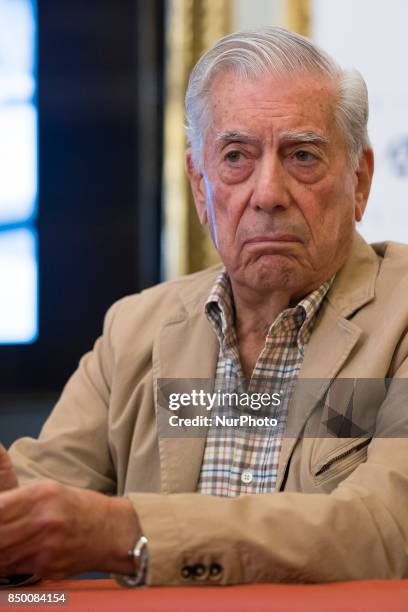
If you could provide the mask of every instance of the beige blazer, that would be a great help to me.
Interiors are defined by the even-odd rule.
[[[408,378],[408,247],[396,244],[378,244],[375,251],[357,235],[352,255],[338,275],[321,309],[304,358],[300,379],[312,379],[313,393],[298,393],[290,410],[288,426],[294,434],[285,439],[279,465],[277,492],[231,499],[195,494],[205,443],[205,438],[163,438],[157,434],[153,380],[160,378],[212,378],[218,354],[217,340],[204,314],[203,305],[218,270],[217,266],[174,282],[165,283],[119,301],[107,313],[103,333],[69,381],[38,440],[24,438],[14,443],[10,452],[22,483],[33,478],[51,478],[73,485],[129,497],[139,515],[144,533],[148,536],[150,557],[148,576],[149,584],[214,583],[224,584],[281,581],[321,581],[351,579],[408,577],[408,410],[391,391],[383,402],[374,397],[366,409],[375,410],[378,430],[372,441],[360,438],[308,437],[304,431],[316,431],[316,424],[324,421],[324,402],[320,401],[332,378]]]

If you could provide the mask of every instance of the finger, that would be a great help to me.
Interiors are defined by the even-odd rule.
[[[36,504],[38,495],[37,486],[39,486],[34,483],[27,485],[2,492],[0,492],[0,525],[4,526],[11,522],[21,517],[25,517],[29,515]]]
[[[0,491],[4,491],[12,489],[18,486],[18,482],[16,474],[10,458],[4,446],[0,442]]]
[[[56,546],[55,537],[48,537],[46,533],[40,533],[37,531],[25,542],[22,541],[16,545],[0,551],[0,575],[9,575],[19,573],[31,573],[51,578],[60,578],[70,574],[75,573],[76,566],[70,572],[69,558],[69,554],[67,559],[65,554],[60,555],[60,547]]]
[[[23,549],[29,547],[32,542],[36,542],[39,530],[35,520],[33,520],[31,516],[21,518],[6,525],[0,524],[0,563],[3,559],[3,555],[11,549],[16,550],[19,548]]]
[[[43,579],[60,580],[71,574],[72,576],[72,572],[61,570],[56,570],[50,566],[43,570],[44,565],[38,557],[38,552],[33,552],[32,554],[20,559],[10,566],[12,570],[4,574],[6,576],[18,575],[23,574],[30,575],[38,581],[40,577]]]
[[[27,570],[28,573],[33,573],[38,570],[39,565],[38,559],[44,552],[49,550],[48,557],[54,548],[53,544],[54,538],[41,528],[37,518],[32,514],[10,523],[5,526],[0,523],[0,575],[9,575],[17,573],[25,573],[26,570],[21,566],[22,562],[29,558],[33,561],[37,558],[36,565],[32,563]]]
[[[10,576],[20,574],[33,574],[36,572],[37,562],[36,564],[37,550],[28,550],[23,553],[19,551],[16,555],[15,551],[4,555],[0,560],[0,576]]]
[[[37,541],[34,540],[24,546],[8,549],[1,554],[0,561],[0,575],[6,576],[21,573],[38,573],[39,567],[38,557],[41,552],[41,543],[37,538]],[[21,567],[23,562],[28,559],[32,560],[31,565],[29,566]]]

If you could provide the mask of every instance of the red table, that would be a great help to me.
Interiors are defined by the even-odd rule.
[[[19,612],[47,611],[118,612],[134,611],[139,612],[317,612],[408,612],[408,581],[368,581],[305,585],[269,584],[244,585],[225,587],[156,587],[136,589],[126,589],[119,587],[113,580],[65,580],[63,581],[46,581],[34,586],[16,590],[0,591],[0,610],[15,610]],[[68,597],[68,602],[64,605],[4,605],[7,598],[6,593],[38,593],[43,591],[64,592]]]

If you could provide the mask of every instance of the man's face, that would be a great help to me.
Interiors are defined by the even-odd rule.
[[[209,124],[204,140],[203,166],[201,171],[194,169],[188,157],[187,167],[199,216],[202,222],[208,224],[216,247],[235,287],[242,286],[262,292],[278,289],[288,292],[292,298],[301,297],[332,276],[343,264],[351,249],[355,222],[362,216],[368,195],[372,173],[372,152],[365,153],[357,171],[351,168],[344,140],[335,124],[335,92],[333,84],[321,76],[301,74],[285,78],[268,76],[258,79],[242,81],[231,73],[216,76],[211,89]]]

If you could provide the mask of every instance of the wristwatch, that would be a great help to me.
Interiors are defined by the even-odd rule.
[[[128,552],[128,556],[132,558],[135,569],[134,575],[115,575],[115,578],[120,585],[128,587],[134,587],[146,585],[146,580],[148,561],[148,541],[146,537],[142,535],[137,542],[135,547]]]

